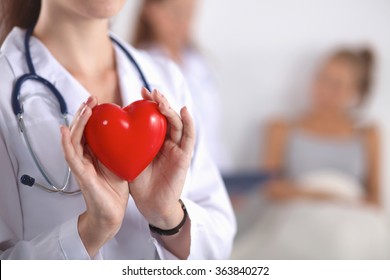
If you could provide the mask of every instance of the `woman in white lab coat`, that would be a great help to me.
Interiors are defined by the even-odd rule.
[[[154,57],[167,57],[175,62],[181,70],[189,86],[194,104],[194,108],[195,116],[199,123],[203,133],[202,136],[205,140],[205,144],[212,158],[222,172],[229,172],[232,168],[232,164],[225,146],[225,142],[221,135],[222,102],[216,82],[210,66],[204,57],[198,49],[192,42],[191,33],[193,20],[198,2],[198,0],[143,0],[142,2],[134,36],[134,45],[138,48],[144,49]]]
[[[111,102],[123,106],[141,98],[140,92],[143,85],[136,67],[131,63],[123,50],[109,39],[108,18],[116,14],[123,6],[124,0],[85,1],[67,0],[39,0],[29,1],[1,0],[1,30],[0,84],[0,259],[223,259],[229,256],[235,231],[235,221],[229,200],[219,173],[208,156],[201,142],[196,141],[193,122],[187,109],[182,107],[191,104],[185,82],[174,65],[164,60],[152,60],[125,44],[120,43],[134,57],[152,88],[159,89],[152,92],[142,88],[142,98],[155,101],[168,121],[168,133],[160,155],[132,182],[128,183],[117,177],[96,160],[83,143],[83,130],[97,103]],[[26,173],[44,186],[45,180],[27,147],[11,105],[11,97],[15,81],[29,71],[25,55],[28,48],[37,74],[50,82],[59,90],[68,106],[68,116],[71,121],[70,128],[60,127],[61,119],[57,100],[43,84],[32,81],[26,82],[20,91],[19,101],[23,104],[24,120],[32,148],[48,174],[59,187],[63,184],[67,164],[72,170],[67,192],[81,189],[81,194],[71,195],[47,192],[35,186],[29,187],[20,183],[20,177]],[[24,45],[26,29],[35,25],[28,47]],[[176,113],[181,107],[180,116]]]

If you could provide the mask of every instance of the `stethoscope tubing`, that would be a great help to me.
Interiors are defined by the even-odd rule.
[[[68,115],[68,110],[66,102],[60,92],[51,82],[37,74],[32,59],[30,45],[30,41],[34,28],[34,26],[27,30],[24,39],[25,57],[29,72],[18,78],[15,83],[12,91],[11,102],[12,108],[17,120],[20,130],[29,152],[36,166],[43,177],[50,187],[45,186],[35,181],[33,177],[27,175],[23,175],[20,181],[25,185],[31,186],[36,186],[39,188],[51,193],[60,193],[70,195],[78,194],[82,190],[70,191],[65,191],[69,184],[71,173],[69,166],[66,167],[66,173],[62,187],[56,187],[53,180],[50,177],[37,156],[32,147],[31,143],[24,120],[24,112],[20,97],[22,86],[28,81],[35,81],[44,85],[56,98],[60,107],[61,116],[66,126],[69,126]],[[111,36],[109,37],[125,54],[129,60],[137,70],[145,88],[151,91],[151,88],[141,68],[137,62],[127,49],[116,39]]]

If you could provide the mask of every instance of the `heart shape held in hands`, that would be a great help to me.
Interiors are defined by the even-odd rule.
[[[102,104],[95,107],[85,129],[85,136],[86,142],[97,159],[115,174],[125,180],[132,181],[149,165],[158,153],[165,140],[167,128],[167,122],[165,117],[159,112],[158,105],[154,102],[145,100],[141,100],[133,103],[123,109],[115,104]]]

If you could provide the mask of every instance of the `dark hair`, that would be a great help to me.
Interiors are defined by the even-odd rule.
[[[132,42],[135,47],[140,48],[144,46],[144,45],[152,42],[155,36],[154,32],[153,34],[153,29],[150,25],[147,19],[146,10],[148,5],[152,3],[161,3],[168,0],[143,0],[141,5],[138,19],[135,28],[134,38],[133,38]]]
[[[357,76],[357,87],[360,94],[361,102],[364,102],[370,94],[372,86],[373,80],[373,75],[375,60],[374,54],[371,49],[367,48],[363,48],[359,50],[345,49],[341,49],[333,53],[330,58],[332,60],[339,60],[344,61],[352,66],[356,70]]]
[[[38,19],[41,7],[41,0],[0,0],[0,44],[2,44],[4,40],[13,27],[17,26],[23,28],[27,28],[35,24]]]

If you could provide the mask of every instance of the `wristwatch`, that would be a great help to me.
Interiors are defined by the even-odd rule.
[[[150,224],[149,223],[149,228],[151,232],[162,236],[171,236],[177,234],[184,225],[187,219],[188,213],[184,204],[182,200],[180,198],[179,202],[184,213],[184,216],[182,220],[179,224],[179,225],[171,229],[165,230],[161,229]]]

